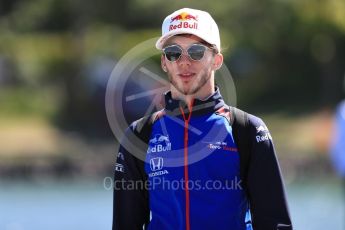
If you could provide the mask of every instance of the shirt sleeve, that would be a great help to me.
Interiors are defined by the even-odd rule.
[[[265,123],[259,118],[252,115],[248,115],[251,141],[250,142],[252,146],[247,179],[247,187],[254,230],[292,230],[292,225],[286,200],[285,192],[280,169],[277,159],[271,135]]]
[[[114,182],[113,205],[113,230],[139,230],[146,229],[149,219],[150,214],[148,201],[147,178],[144,168],[144,162],[132,154],[131,149],[126,149],[124,143],[130,141],[135,129],[133,124],[125,131],[125,136],[121,142],[117,156],[114,172]],[[147,152],[143,149],[141,154],[145,154]]]

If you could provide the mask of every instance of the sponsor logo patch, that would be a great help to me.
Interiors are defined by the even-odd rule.
[[[124,166],[122,164],[116,163],[115,166],[115,171],[124,173]]]
[[[235,147],[233,147],[227,146],[227,142],[217,141],[219,142],[203,142],[207,144],[207,148],[215,150],[219,150],[222,149],[227,151],[234,152],[238,151],[239,150]]]
[[[150,167],[152,171],[154,171],[161,170],[163,167],[163,159],[162,157],[158,157],[156,158],[152,158],[150,161]]]
[[[255,138],[256,138],[256,142],[258,143],[270,140],[272,140],[272,138],[267,127],[263,125],[259,125],[261,126],[256,127],[257,134]]]
[[[162,175],[167,174],[168,174],[168,171],[166,170],[162,170],[164,165],[164,161],[162,157],[158,157],[150,159],[150,167],[153,172],[151,173],[149,173],[149,177],[153,177]]]
[[[117,158],[121,158],[119,159],[124,160],[124,156],[122,152],[118,152],[117,157]]]
[[[268,130],[266,126],[261,125],[257,127],[256,126],[257,133],[264,132],[268,132]]]
[[[169,31],[182,28],[198,29],[198,16],[189,14],[190,13],[183,12],[171,18],[169,29]],[[177,21],[177,25],[176,23]]]
[[[175,21],[180,21],[191,20],[198,21],[198,17],[194,15],[188,14],[190,13],[183,12],[171,18],[170,24],[171,23]]]
[[[165,136],[161,134],[156,134],[149,142],[149,146],[147,151],[148,155],[150,153],[155,153],[169,151],[171,150],[171,143],[168,135]]]

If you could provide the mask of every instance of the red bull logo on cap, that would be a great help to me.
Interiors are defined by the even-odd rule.
[[[170,24],[176,21],[182,21],[178,24],[172,25],[169,26],[169,31],[181,28],[184,28],[197,29],[198,25],[197,20],[198,22],[198,20],[197,16],[189,14],[190,13],[183,12],[171,18]],[[187,22],[189,21],[194,21],[192,22]]]
[[[174,22],[175,21],[180,21],[191,20],[198,21],[197,16],[195,16],[185,12],[181,13],[176,16],[171,18],[171,22],[170,23]]]

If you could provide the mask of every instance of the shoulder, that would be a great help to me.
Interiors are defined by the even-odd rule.
[[[259,117],[257,116],[240,109],[236,107],[232,107],[236,110],[240,112],[241,113],[237,113],[236,117],[237,116],[241,116],[240,114],[243,113],[245,117],[245,121],[250,128],[254,128],[262,126],[266,127],[266,125],[263,120]],[[238,119],[237,117],[236,119]]]
[[[164,109],[163,109],[143,117],[134,121],[130,124],[125,133],[127,134],[128,132],[133,133],[140,136],[145,135],[147,135],[151,128],[152,124],[161,118],[165,113]]]
[[[247,115],[245,116],[246,122],[246,126],[248,130],[251,142],[257,144],[265,143],[270,144],[272,140],[272,137],[265,123],[261,118],[257,116],[244,111],[243,112]]]
[[[257,116],[252,114],[248,114],[248,121],[250,126],[253,127],[260,129],[260,126],[266,127],[267,128],[265,123],[261,118]]]

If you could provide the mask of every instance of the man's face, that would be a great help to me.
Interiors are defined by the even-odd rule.
[[[169,80],[172,85],[172,91],[176,90],[180,93],[184,95],[191,95],[201,93],[206,90],[213,86],[214,82],[213,71],[217,69],[221,66],[223,59],[221,54],[215,54],[213,50],[207,48],[201,60],[192,60],[188,55],[187,50],[194,44],[202,44],[202,40],[194,35],[181,35],[179,36],[174,36],[167,41],[164,47],[167,47],[173,45],[177,45],[181,47],[183,51],[183,53],[180,58],[175,61],[169,61],[165,55],[162,55],[161,60],[163,70],[167,72]]]

